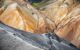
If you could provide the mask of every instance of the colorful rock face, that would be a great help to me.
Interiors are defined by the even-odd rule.
[[[34,14],[30,13],[33,11],[29,11],[29,9],[23,7],[23,8],[16,3],[12,3],[14,4],[11,4],[8,6],[7,7],[4,11],[4,13],[3,11],[0,17],[0,20],[5,24],[14,28],[18,29],[29,32],[36,33],[45,33],[46,32],[46,28],[45,30],[46,26],[44,21],[46,21],[42,18],[44,17],[39,17],[39,15],[35,14],[35,17]],[[31,10],[31,9],[30,8],[30,10]]]
[[[74,1],[73,3],[73,0],[65,0],[65,1],[60,3],[60,1],[56,1],[58,2],[51,4],[53,5],[48,5],[48,6],[44,11],[40,11],[47,16],[49,17],[47,18],[50,18],[53,22],[54,20],[54,22],[56,25],[57,26],[55,30],[54,31],[56,34],[57,35],[61,38],[62,38],[74,44],[75,46],[80,47],[80,43],[79,36],[80,38],[80,33],[79,28],[80,30],[79,26],[80,28],[80,21],[79,23],[80,19],[80,3],[79,3],[75,0]]]
[[[39,13],[36,11],[38,10],[36,10],[31,7],[29,6],[31,5],[26,5],[29,7],[24,8],[26,7],[22,7],[17,4],[12,4],[7,7],[1,14],[0,19],[3,23],[7,25],[15,28],[18,29],[34,33],[43,33],[41,34],[45,33],[50,32],[48,31],[55,32],[58,37],[59,35],[59,37],[64,39],[70,42],[75,45],[75,46],[80,47],[80,30],[79,32],[80,28],[80,3],[79,3],[74,0],[74,3],[73,0],[64,0],[66,1],[62,0],[59,0],[54,3],[49,5],[48,4],[48,8],[47,5],[45,10],[44,10]],[[37,13],[32,13],[35,12]],[[30,9],[27,9],[28,8]],[[45,17],[46,16],[48,17]]]
[[[7,25],[12,26],[12,27],[20,29],[20,30],[31,31],[33,32],[32,28],[33,30],[34,28],[33,27],[37,28],[36,27],[35,23],[36,25],[36,23],[32,17],[30,17],[28,13],[24,14],[26,13],[20,9],[19,10],[19,6],[17,9],[17,4],[13,4],[9,6],[8,6],[6,10],[4,11],[0,17],[0,20]],[[29,22],[29,20],[30,20],[30,21]]]

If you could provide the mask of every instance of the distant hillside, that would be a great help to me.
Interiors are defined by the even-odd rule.
[[[39,2],[33,2],[31,3],[34,7],[39,8],[49,4],[55,1],[53,0],[43,0]]]

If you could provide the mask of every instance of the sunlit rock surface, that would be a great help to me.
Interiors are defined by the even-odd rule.
[[[22,1],[24,0],[21,0],[20,1],[19,3],[18,2],[19,0],[16,1],[18,4],[16,5],[18,5],[17,7],[15,4],[11,4],[13,3],[13,1],[9,2],[7,2],[7,0],[6,1],[5,3],[9,6],[8,7],[2,10],[0,10],[1,11],[0,15],[1,13],[0,19],[3,23],[12,27],[22,30],[31,32],[40,33],[42,34],[43,33],[51,31],[49,32],[55,32],[55,34],[61,38],[66,40],[70,42],[74,45],[78,47],[80,47],[80,30],[79,32],[80,28],[80,5],[79,1],[75,0],[58,0],[55,2],[49,5],[42,8],[40,9],[42,10],[37,11],[37,10],[35,11],[35,9],[33,9],[31,5],[27,5],[23,7],[21,7],[21,5],[25,5],[25,2],[22,2],[23,3],[23,4],[19,5],[21,2]],[[32,13],[34,12],[36,12],[37,13]],[[10,5],[7,4],[10,3]],[[38,16],[39,15],[41,16]]]
[[[80,39],[79,41],[80,34],[80,30],[79,32],[80,28],[80,5],[79,1],[73,0],[75,1],[71,0],[67,0],[63,1],[58,1],[49,5],[43,8],[46,8],[41,11],[43,14],[44,14],[53,21],[55,22],[53,23],[57,26],[55,30],[53,31],[61,38],[63,38],[69,41],[78,47],[80,47]]]

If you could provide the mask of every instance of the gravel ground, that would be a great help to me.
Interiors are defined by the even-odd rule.
[[[0,30],[0,50],[44,50],[37,47],[33,46],[30,44],[24,41],[20,38],[16,36],[15,37],[12,33],[8,33],[4,31]]]

